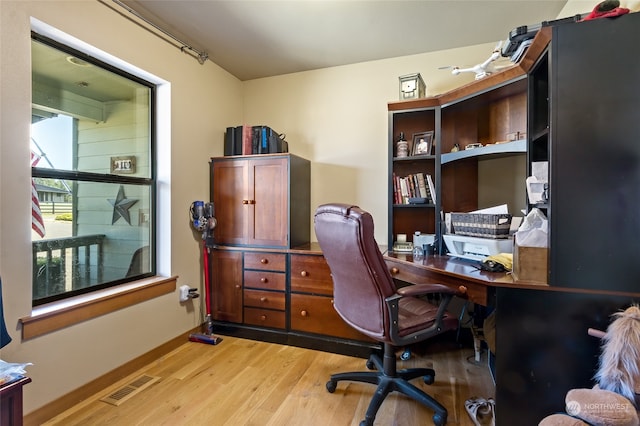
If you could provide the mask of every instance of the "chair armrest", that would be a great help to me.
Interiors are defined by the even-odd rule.
[[[461,293],[442,284],[419,284],[417,285],[411,285],[397,289],[395,294],[386,298],[385,301],[387,305],[391,323],[389,334],[392,343],[397,346],[409,344],[422,340],[429,336],[435,335],[444,330],[444,325],[443,318],[447,312],[446,310],[453,297]],[[400,299],[411,297],[417,297],[428,294],[433,294],[440,295],[440,301],[437,306],[438,310],[434,318],[433,324],[428,328],[403,336],[399,335],[398,325],[400,321],[399,314],[399,305]]]
[[[417,284],[413,285],[410,285],[396,289],[396,293],[404,297],[415,297],[430,294],[451,294],[455,295],[459,294],[459,292],[443,284]]]

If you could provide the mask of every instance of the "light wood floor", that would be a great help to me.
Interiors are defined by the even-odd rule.
[[[366,370],[364,359],[256,341],[220,336],[224,339],[217,345],[189,342],[148,366],[114,384],[99,394],[88,397],[85,401],[50,420],[46,425],[172,425],[248,425],[265,426],[298,425],[311,426],[358,425],[363,418],[374,389],[374,385],[340,382],[334,394],[328,393],[325,387],[328,377],[335,372]],[[464,407],[464,401],[472,396],[494,397],[494,388],[484,355],[481,364],[474,363],[472,348],[467,345],[461,349],[449,338],[424,346],[414,347],[410,361],[398,361],[398,368],[417,366],[433,367],[437,373],[434,385],[425,385],[420,378],[412,382],[437,398],[449,410],[448,425],[473,425]],[[375,425],[421,426],[433,424],[430,410],[394,392],[384,402],[376,418]],[[99,400],[133,381],[142,374],[160,377],[158,381],[117,406]]]

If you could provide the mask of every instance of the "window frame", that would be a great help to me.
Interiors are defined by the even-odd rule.
[[[150,271],[111,281],[65,292],[35,300],[32,294],[32,306],[34,307],[83,295],[149,278],[157,275],[157,261],[156,257],[158,241],[157,239],[158,217],[157,213],[158,203],[157,183],[158,179],[157,169],[158,165],[157,148],[157,94],[158,84],[131,73],[119,67],[101,60],[81,50],[76,49],[64,43],[38,33],[38,32],[31,30],[31,40],[45,44],[64,53],[75,57],[149,88],[149,177],[133,176],[124,174],[120,175],[105,173],[99,173],[70,170],[35,167],[31,167],[31,178],[45,178],[115,184],[144,186],[149,188],[149,212],[151,225],[149,231],[149,251]]]

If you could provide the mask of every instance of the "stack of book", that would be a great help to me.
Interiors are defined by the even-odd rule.
[[[402,177],[397,176],[393,173],[394,197],[394,204],[414,204],[418,199],[419,203],[435,204],[435,187],[431,175],[420,172]]]
[[[256,126],[243,125],[227,128],[225,133],[224,148],[224,156],[239,155],[246,155],[276,153],[288,152],[288,144],[284,139],[285,136],[276,132],[268,126]]]

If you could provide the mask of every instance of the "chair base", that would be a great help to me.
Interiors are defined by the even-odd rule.
[[[388,394],[394,391],[399,392],[409,397],[434,411],[433,421],[436,426],[441,426],[446,423],[448,414],[446,408],[432,397],[408,381],[423,376],[425,384],[433,384],[435,377],[435,370],[428,368],[412,368],[396,371],[395,349],[392,345],[385,344],[384,364],[379,356],[374,354],[369,357],[366,365],[368,369],[374,369],[378,371],[370,371],[339,373],[331,375],[326,387],[330,394],[334,392],[339,381],[350,381],[367,383],[378,385],[366,413],[365,418],[359,426],[371,426],[380,407]]]

